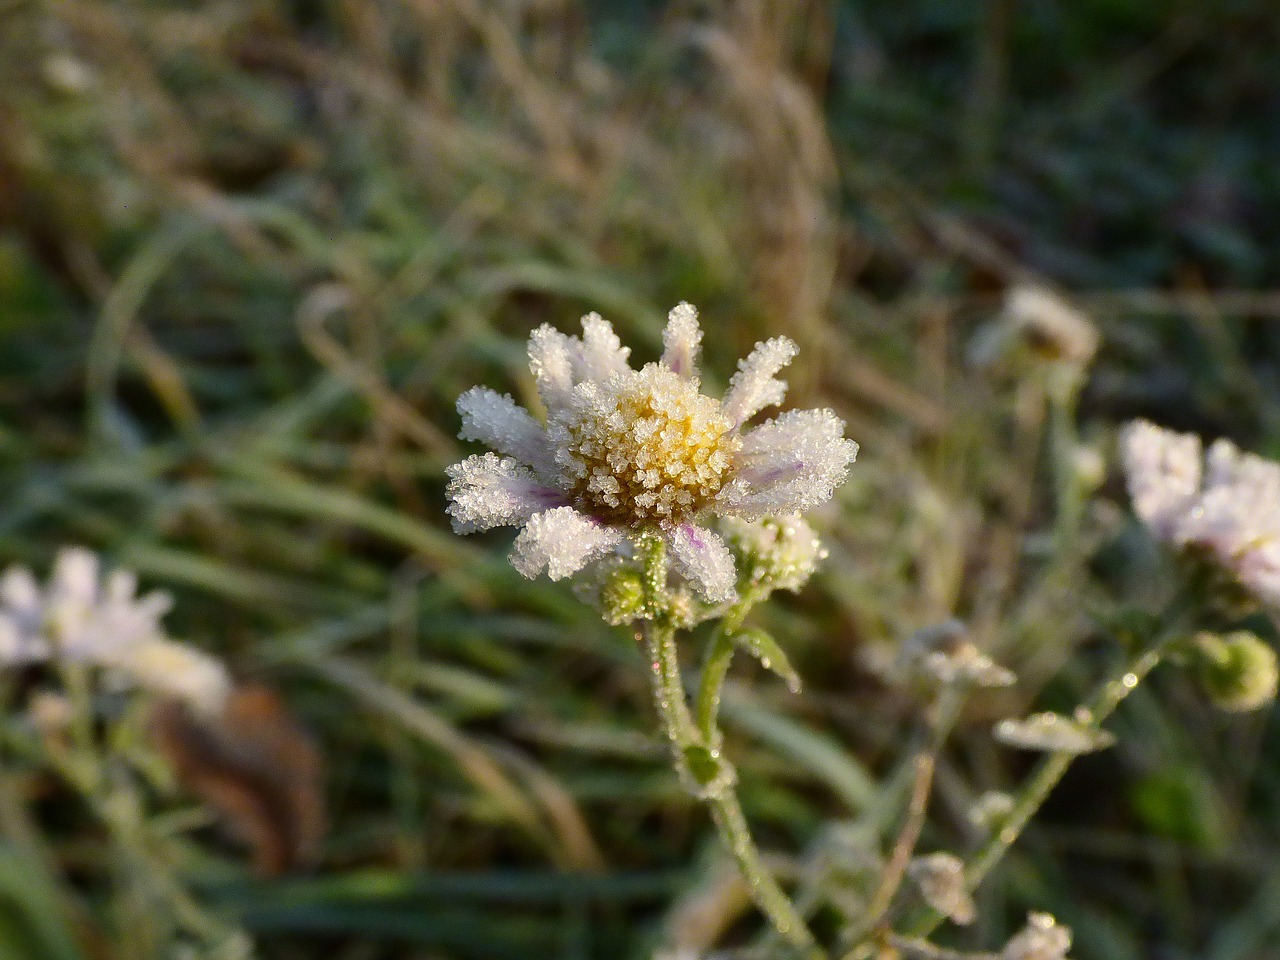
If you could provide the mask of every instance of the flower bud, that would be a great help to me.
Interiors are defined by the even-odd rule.
[[[804,585],[827,554],[812,527],[800,516],[783,516],[754,521],[728,518],[722,521],[722,529],[730,544],[741,558],[740,569],[752,585],[795,591]]]
[[[1054,917],[1045,913],[1030,913],[1025,927],[1011,938],[999,956],[1001,960],[1064,960],[1072,942],[1071,929],[1057,923]]]
[[[646,603],[646,592],[644,579],[640,571],[631,567],[620,567],[608,575],[600,591],[600,603],[605,620],[612,625],[619,625],[644,616]]]
[[[929,905],[955,922],[962,925],[971,923],[976,915],[975,905],[967,890],[963,865],[957,857],[945,852],[935,852],[912,860],[908,867],[908,874],[918,887],[923,897]]]
[[[1275,650],[1251,631],[1241,630],[1224,635],[1202,632],[1196,635],[1191,644],[1193,669],[1207,697],[1220,709],[1233,712],[1251,711],[1275,700],[1280,671]]]

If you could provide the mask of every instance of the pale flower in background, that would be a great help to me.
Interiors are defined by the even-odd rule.
[[[518,571],[531,578],[545,570],[553,580],[571,576],[592,560],[615,551],[645,532],[660,535],[675,569],[712,603],[734,598],[736,574],[733,558],[723,539],[705,524],[717,515],[751,520],[803,511],[830,498],[856,454],[857,445],[843,437],[843,422],[829,410],[790,411],[751,429],[746,423],[760,411],[781,401],[787,385],[776,376],[797,351],[785,336],[763,342],[741,363],[723,400],[700,393],[696,362],[702,335],[694,308],[684,302],[670,312],[661,360],[634,371],[611,325],[593,313],[583,318],[581,340],[544,324],[529,339],[530,364],[547,417],[545,426],[508,396],[477,386],[458,399],[463,439],[483,442],[498,452],[472,456],[448,469],[449,511],[456,532],[468,533],[504,525],[520,526],[511,560]]]
[[[172,604],[169,597],[160,591],[138,596],[136,575],[117,569],[102,577],[98,557],[86,548],[72,547],[58,552],[48,582],[42,587],[27,568],[13,567],[0,578],[0,667],[51,661],[95,665],[109,670],[128,683],[178,697],[201,710],[217,710],[230,690],[230,680],[222,663],[197,649],[166,638],[161,620]]]
[[[975,919],[976,907],[967,890],[962,862],[952,854],[944,852],[937,852],[912,859],[908,867],[908,874],[917,886],[926,902],[933,908],[958,924],[967,925]]]
[[[1110,733],[1090,726],[1087,722],[1051,712],[1043,712],[1021,719],[1005,719],[995,726],[994,735],[999,742],[1024,750],[1078,754],[1090,753],[1110,747],[1115,743],[1115,737]]]
[[[1178,433],[1144,421],[1134,421],[1121,433],[1121,452],[1133,508],[1155,538],[1176,548],[1196,547],[1206,550],[1261,602],[1280,608],[1280,464],[1242,451],[1225,438],[1213,442],[1202,461],[1202,445],[1198,436]]]
[[[1071,930],[1057,923],[1054,917],[1046,913],[1030,913],[1025,927],[1009,940],[1000,955],[1000,960],[1064,960],[1072,942]]]
[[[1028,351],[1036,357],[1058,362],[1080,371],[1091,361],[1099,346],[1100,337],[1092,321],[1048,288],[1024,283],[1011,288],[1007,293],[1001,310],[994,319],[979,329],[969,345],[968,358],[970,365],[981,368],[992,367]]]

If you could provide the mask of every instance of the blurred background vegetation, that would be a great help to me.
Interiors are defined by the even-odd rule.
[[[657,353],[666,309],[685,298],[702,309],[713,389],[757,338],[786,332],[800,343],[790,403],[834,406],[863,450],[850,482],[818,520],[832,555],[813,584],[766,615],[808,684],[802,696],[744,663],[725,711],[747,811],[764,843],[803,870],[893,826],[916,703],[881,668],[911,631],[957,614],[1024,679],[1013,693],[975,703],[943,765],[925,848],[969,849],[966,806],[980,791],[1014,786],[1029,760],[991,741],[992,720],[1039,705],[1068,709],[1114,656],[1097,613],[1157,592],[1164,574],[1141,545],[1114,475],[1087,507],[1064,518],[1045,452],[1055,436],[1035,379],[1001,379],[965,364],[966,344],[1015,282],[1052,284],[1094,319],[1105,339],[1072,428],[1110,463],[1114,424],[1138,414],[1280,455],[1280,19],[1271,0],[926,0],[686,2],[627,0],[0,0],[0,557],[44,568],[60,543],[85,543],[178,597],[171,630],[225,656],[241,676],[271,682],[313,730],[326,759],[330,833],[313,874],[257,880],[216,830],[199,831],[176,866],[202,899],[245,925],[270,960],[641,958],[663,941],[732,943],[753,928],[703,812],[670,773],[634,640],[604,626],[561,585],[523,581],[504,561],[508,535],[455,539],[443,517],[443,467],[464,455],[452,401],[475,382],[529,396],[523,341],[534,326],[600,310],[645,360]],[[1077,764],[1034,828],[981,892],[982,920],[956,944],[993,946],[1034,907],[1075,927],[1080,960],[1280,958],[1280,738],[1266,716],[1222,718],[1172,672],[1139,691],[1112,724],[1121,745]],[[111,931],[131,921],[94,828],[30,769],[0,769],[0,927],[34,957],[123,959]]]

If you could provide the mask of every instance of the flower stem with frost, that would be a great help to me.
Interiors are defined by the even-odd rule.
[[[675,752],[678,771],[705,788],[701,793],[711,810],[713,823],[744,877],[753,900],[782,937],[799,949],[816,945],[808,927],[766,866],[751,833],[733,787],[733,770],[719,754],[717,746],[720,738],[714,706],[733,651],[732,631],[721,630],[704,676],[699,703],[699,720],[707,723],[701,730],[690,709],[680,673],[674,626],[665,584],[665,552],[660,541],[653,540],[642,547],[649,601],[657,614],[644,631],[650,662],[650,675],[655,703]],[[712,672],[711,682],[707,683],[707,672]]]
[[[973,891],[1000,861],[1038,811],[1079,754],[1071,751],[1055,751],[1047,755],[1022,787],[1007,818],[991,838],[970,861],[965,870],[965,887]],[[1086,707],[1089,729],[1097,730],[1163,659],[1169,647],[1186,634],[1179,604],[1178,615],[1172,618],[1153,644],[1100,686]],[[909,925],[909,932],[916,936],[927,936],[946,918],[931,907]]]

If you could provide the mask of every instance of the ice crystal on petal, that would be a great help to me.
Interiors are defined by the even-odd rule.
[[[785,395],[787,383],[776,378],[777,373],[792,360],[798,351],[796,344],[787,337],[777,337],[761,343],[744,359],[739,362],[738,372],[733,376],[723,402],[726,415],[734,426],[740,426],[765,407],[779,404]]]
[[[591,520],[571,507],[563,506],[533,515],[515,540],[512,556],[513,566],[526,577],[534,578],[545,569],[552,580],[562,579],[578,571],[593,557],[616,545],[622,537],[618,532]]]
[[[1072,718],[1046,711],[1020,720],[1007,719],[1000,722],[994,730],[994,737],[1007,745],[1027,750],[1079,754],[1093,752],[1107,748],[1114,744],[1116,738],[1108,732],[1088,726]]]
[[[736,596],[734,562],[728,548],[719,536],[706,528],[691,524],[684,524],[671,531],[669,536],[670,558],[678,573],[695,586],[707,600],[714,603],[732,600]]]
[[[483,387],[474,387],[463,394],[457,401],[457,407],[463,423],[458,438],[483,443],[500,453],[541,469],[540,473],[552,467],[553,462],[547,455],[546,429],[526,410],[518,405],[509,394],[503,395]]]
[[[535,514],[552,507],[564,505],[567,501],[560,491],[539,481],[530,469],[511,458],[500,458],[492,452],[471,457],[447,468],[449,505],[448,510],[456,533],[469,533],[504,525],[522,524]]]
[[[843,437],[843,422],[829,410],[803,410],[789,412],[765,423],[745,435],[737,462],[737,474],[720,498],[726,513],[756,519],[766,516],[803,512],[831,498],[835,488],[847,477],[848,466],[855,460],[858,444]]]
[[[945,852],[936,852],[912,860],[908,867],[908,873],[929,905],[958,924],[967,924],[972,922],[976,915],[975,905],[966,888],[963,865],[957,857]]]
[[[662,360],[635,370],[628,365],[629,354],[607,322],[593,313],[584,318],[582,338],[567,336],[546,324],[531,333],[529,362],[547,415],[545,427],[509,397],[478,387],[459,400],[463,438],[483,441],[497,452],[467,459],[449,469],[449,511],[456,531],[466,533],[501,525],[522,526],[512,559],[519,571],[531,577],[545,569],[553,578],[567,576],[594,559],[651,533],[666,541],[675,573],[713,604],[732,598],[736,578],[732,553],[705,524],[717,516],[750,519],[801,512],[831,497],[858,448],[843,437],[843,423],[829,410],[793,411],[754,429],[743,426],[757,411],[782,400],[786,385],[775,376],[797,351],[786,337],[761,343],[740,366],[723,401],[701,394],[696,368],[701,335],[694,307],[682,302],[669,313]],[[815,541],[799,537],[790,543],[794,570],[780,579],[799,584],[819,557]]]
[[[702,333],[698,323],[696,309],[686,302],[682,302],[670,311],[667,326],[663,333],[664,349],[662,361],[672,371],[686,377],[697,377],[697,362]]]
[[[1000,960],[1064,960],[1073,941],[1070,929],[1057,923],[1051,915],[1044,913],[1030,913],[1025,927],[1009,940],[1000,955]]]

